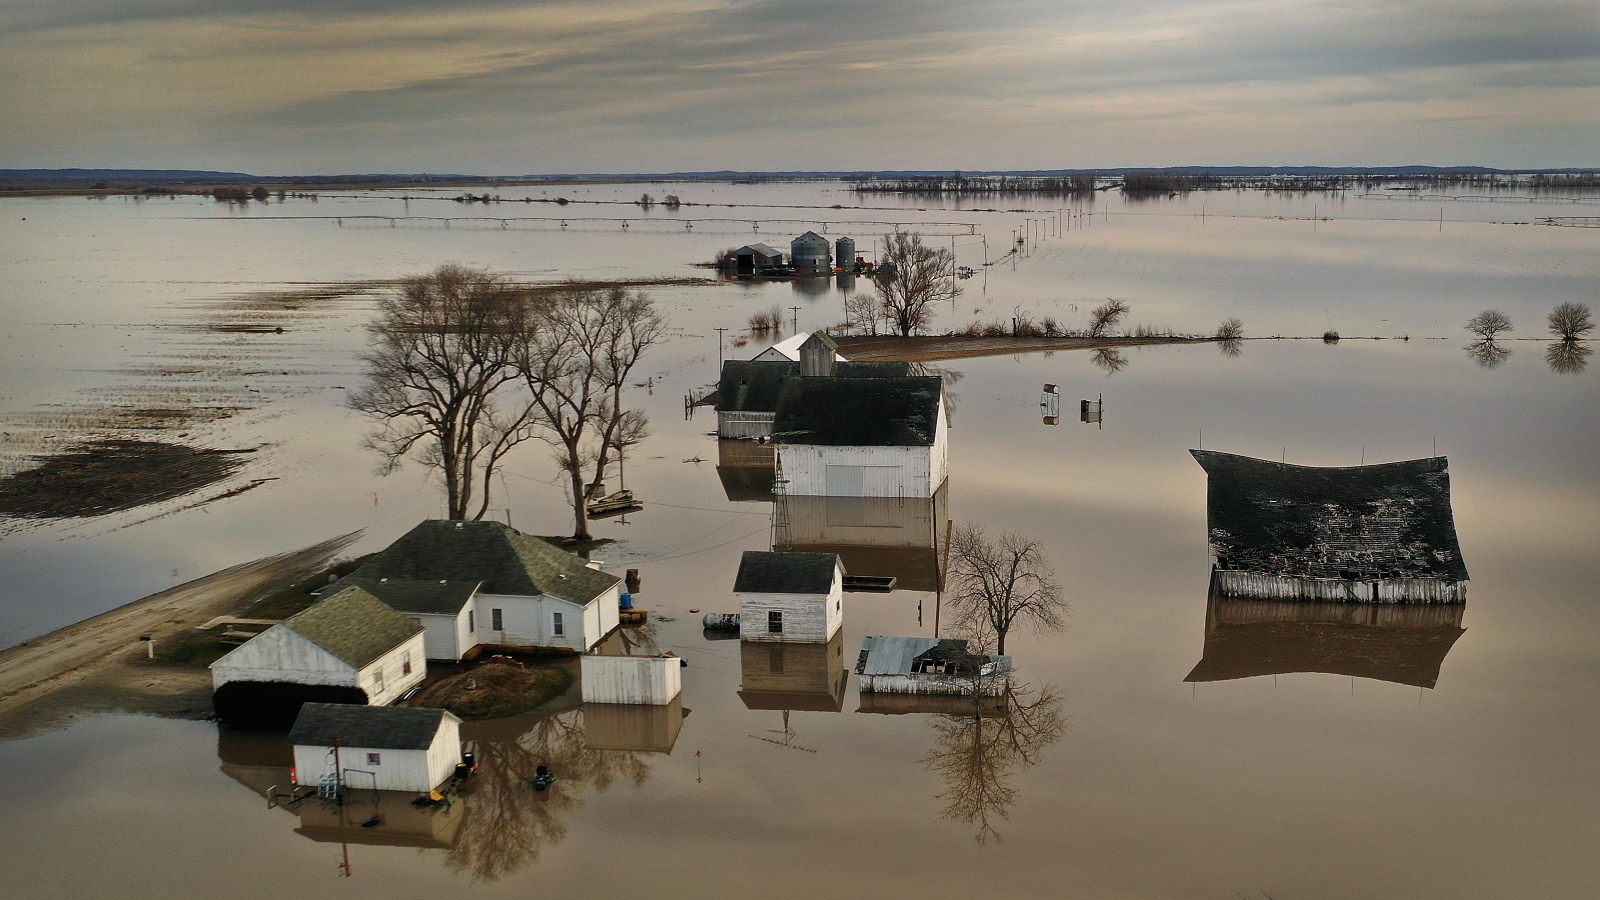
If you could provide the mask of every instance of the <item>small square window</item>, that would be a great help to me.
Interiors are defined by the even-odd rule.
[[[381,765],[381,753],[367,753],[367,764],[372,766]]]
[[[564,617],[562,612],[555,612],[553,615],[553,635],[562,636],[565,634],[564,629]]]
[[[779,634],[783,633],[783,614],[781,610],[771,610],[768,614],[768,632],[772,634]]]

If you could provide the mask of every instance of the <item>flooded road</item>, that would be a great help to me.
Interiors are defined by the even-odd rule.
[[[1342,342],[1245,340],[1236,357],[1208,344],[1127,349],[1111,368],[1084,351],[953,361],[949,485],[939,514],[1040,540],[1073,608],[1064,632],[1010,636],[1019,682],[1055,703],[1024,726],[1016,709],[963,718],[947,710],[866,712],[850,668],[866,634],[933,635],[935,593],[847,594],[839,650],[783,659],[704,636],[693,610],[729,612],[740,553],[773,545],[772,508],[719,477],[714,413],[683,417],[683,398],[715,380],[720,326],[729,358],[753,356],[763,343],[733,344],[751,313],[779,305],[809,331],[844,319],[837,282],[654,288],[674,331],[641,365],[632,399],[651,414],[653,436],[629,454],[626,479],[646,510],[595,524],[609,568],[638,567],[659,643],[687,658],[679,722],[587,720],[584,709],[476,725],[489,777],[444,820],[390,813],[388,843],[324,810],[269,809],[263,796],[285,764],[270,742],[222,735],[212,723],[106,716],[0,746],[0,766],[29,776],[0,815],[7,838],[0,878],[16,896],[282,896],[384,896],[441,892],[869,896],[911,888],[920,896],[1583,897],[1600,891],[1593,810],[1600,801],[1599,552],[1599,368],[1564,374],[1546,363],[1543,318],[1557,303],[1600,298],[1599,231],[1504,223],[1572,213],[1570,202],[1342,199],[1229,192],[1134,204],[1102,195],[1058,235],[985,270],[1036,213],[819,209],[854,197],[804,185],[681,185],[684,199],[776,205],[652,213],[662,224],[581,223],[626,208],[326,198],[238,209],[206,200],[10,200],[0,203],[0,419],[27,424],[51,409],[84,410],[111,388],[161,382],[129,371],[200,354],[278,359],[277,375],[204,376],[231,392],[267,394],[200,432],[214,446],[259,447],[238,478],[277,478],[236,497],[160,516],[182,500],[85,520],[36,523],[0,535],[0,644],[10,645],[204,573],[364,527],[359,552],[380,548],[439,509],[439,493],[414,466],[380,478],[342,395],[356,383],[371,295],[356,292],[286,321],[284,333],[195,333],[189,328],[230,296],[415,274],[450,260],[543,279],[696,277],[688,264],[759,238],[777,246],[822,220],[924,221],[979,272],[936,327],[1036,313],[1078,326],[1109,295],[1132,303],[1130,322],[1201,333],[1236,315],[1250,337],[1344,335]],[[1329,622],[1288,629],[1276,613],[1209,606],[1205,475],[1186,451],[1197,446],[1312,466],[1449,456],[1456,532],[1472,581],[1460,620],[1411,623],[1436,638],[1419,651],[1406,622]],[[554,462],[532,445],[512,460],[494,515],[532,533],[560,533],[569,523]],[[1491,306],[1511,316],[1510,357],[1488,369],[1464,352],[1466,319]],[[524,768],[546,758],[563,778],[548,796],[523,789]],[[1062,386],[1062,424],[1040,422],[1042,384]],[[562,189],[571,198],[636,197],[635,186]],[[1076,401],[1104,397],[1103,427],[1077,422]],[[475,215],[483,223],[424,224],[405,215]],[[982,206],[1060,208],[1018,197]],[[736,216],[778,225],[682,222]],[[568,224],[506,220],[566,214]],[[1028,753],[991,751],[1013,737]]]

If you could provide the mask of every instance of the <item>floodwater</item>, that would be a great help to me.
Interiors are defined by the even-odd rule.
[[[477,795],[435,819],[388,807],[380,830],[359,828],[371,812],[273,808],[262,798],[284,763],[273,742],[195,722],[108,715],[0,745],[0,764],[19,786],[0,810],[0,882],[11,896],[412,896],[453,891],[499,895],[882,896],[1278,897],[1588,897],[1599,893],[1600,723],[1600,485],[1594,476],[1600,367],[1564,374],[1546,365],[1543,317],[1556,303],[1600,298],[1600,230],[1520,224],[1594,209],[1559,197],[1446,200],[1215,193],[1130,204],[1103,194],[1054,235],[988,269],[1035,213],[972,212],[875,196],[865,211],[828,185],[648,185],[691,201],[750,205],[651,211],[649,223],[592,220],[643,214],[629,206],[458,203],[351,195],[237,208],[202,200],[32,199],[0,202],[0,419],[42,446],[72,438],[72,417],[39,420],[153,388],[186,355],[229,361],[213,385],[239,412],[194,426],[191,438],[215,446],[260,447],[239,478],[277,478],[230,499],[10,528],[0,538],[0,644],[12,644],[194,576],[364,527],[361,549],[379,548],[440,507],[418,468],[379,478],[341,397],[356,381],[369,295],[331,300],[287,321],[284,334],[195,330],[232,297],[304,284],[390,278],[454,261],[545,278],[683,277],[718,250],[760,239],[778,245],[826,220],[867,251],[882,222],[922,222],[979,272],[938,324],[1049,314],[1072,326],[1109,295],[1132,303],[1131,322],[1202,333],[1237,315],[1249,334],[1319,338],[1245,341],[1237,357],[1208,344],[1126,350],[1120,367],[1079,352],[956,361],[948,516],[1039,539],[1074,605],[1066,630],[1007,642],[1034,709],[971,721],[928,712],[864,713],[849,666],[866,634],[932,635],[933,593],[848,594],[840,644],[773,655],[704,637],[691,610],[728,611],[739,552],[771,546],[771,504],[726,499],[709,410],[685,420],[682,397],[714,380],[721,325],[730,358],[757,352],[732,341],[752,311],[794,307],[803,330],[843,319],[837,283],[655,288],[674,331],[638,372],[655,434],[628,457],[626,479],[647,510],[597,525],[609,567],[640,567],[658,642],[688,659],[678,720],[565,712],[473,726],[487,774]],[[1351,641],[1277,647],[1261,622],[1209,629],[1204,475],[1186,451],[1198,446],[1321,466],[1448,455],[1462,552],[1472,578],[1465,614],[1418,658],[1405,622],[1371,620]],[[543,450],[526,446],[500,485],[495,515],[537,534],[567,527],[556,469]],[[1490,370],[1465,353],[1465,319],[1491,306],[1513,318],[1511,356]],[[646,187],[495,188],[503,196],[633,199]],[[523,770],[547,758],[561,779],[547,795],[523,788]],[[1062,385],[1063,423],[1043,425],[1038,403],[1043,382]],[[1075,421],[1076,400],[1104,396],[1103,428]],[[1054,200],[986,199],[970,206],[1062,209]],[[1187,681],[1202,661],[1234,678]]]

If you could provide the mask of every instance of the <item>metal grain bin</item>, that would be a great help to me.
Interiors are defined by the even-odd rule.
[[[827,239],[813,232],[808,232],[794,239],[791,244],[791,263],[797,271],[831,272],[830,244]]]
[[[847,237],[839,237],[835,243],[835,258],[839,267],[846,271],[853,271],[856,261],[856,251],[854,239]]]

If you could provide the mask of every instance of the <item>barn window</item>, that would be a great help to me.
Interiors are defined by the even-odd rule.
[[[783,634],[783,614],[781,610],[771,610],[768,614],[768,632],[772,634]]]
[[[376,692],[380,694],[384,691],[384,675],[382,669],[374,671],[372,683]]]
[[[555,612],[553,615],[553,634],[559,636],[564,635],[564,617],[562,612]]]
[[[408,675],[412,673],[412,663],[410,651],[405,651],[403,655],[402,666],[402,675]]]
[[[495,631],[503,631],[503,614],[501,609],[496,608],[491,610],[491,628]]]
[[[367,765],[376,766],[381,764],[381,754],[374,752],[367,754]]]

